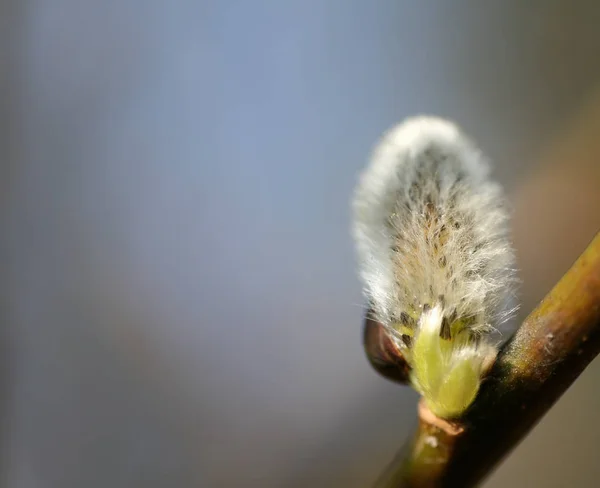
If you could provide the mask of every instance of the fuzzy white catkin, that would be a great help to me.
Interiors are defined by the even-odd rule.
[[[426,316],[434,308],[440,321],[437,325],[440,335],[448,339],[451,333],[467,330],[469,338],[456,343],[454,353],[448,355],[445,367],[449,368],[466,354],[480,355],[479,363],[483,363],[489,344],[485,344],[485,336],[505,319],[514,281],[514,254],[509,240],[508,217],[501,187],[489,178],[490,168],[486,159],[472,142],[451,122],[433,117],[416,117],[409,119],[387,132],[376,147],[369,164],[360,178],[353,201],[354,217],[353,233],[356,242],[360,274],[372,315],[393,334],[411,362],[410,349]]]

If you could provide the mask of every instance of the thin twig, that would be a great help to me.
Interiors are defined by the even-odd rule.
[[[515,335],[503,348],[491,372],[473,405],[459,421],[451,423],[435,417],[422,403],[419,408],[419,425],[414,436],[382,476],[377,485],[381,488],[420,487],[471,487],[481,481],[525,436],[569,387],[600,351],[600,232],[571,268],[524,322]],[[374,326],[367,322],[367,328]]]

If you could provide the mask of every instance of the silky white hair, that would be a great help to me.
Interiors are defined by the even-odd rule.
[[[507,308],[515,279],[513,250],[509,239],[508,216],[501,187],[489,179],[490,167],[486,159],[472,142],[451,122],[433,117],[422,116],[409,119],[388,131],[377,145],[367,167],[361,175],[353,200],[354,219],[353,234],[356,242],[360,274],[371,311],[380,323],[397,332],[396,323],[410,324],[418,320],[424,310],[434,306],[442,307],[444,316],[463,320],[474,334],[482,334],[498,326],[509,313]]]

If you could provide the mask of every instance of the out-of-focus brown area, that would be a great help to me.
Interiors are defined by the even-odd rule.
[[[363,309],[349,232],[349,199],[357,176],[379,134],[400,119],[418,113],[433,113],[456,120],[496,162],[496,174],[514,202],[514,228],[522,281],[522,314],[526,314],[564,272],[600,226],[600,33],[600,4],[592,1],[506,2],[210,2],[128,0],[100,2],[12,0],[0,2],[0,117],[2,304],[0,419],[2,486],[25,488],[204,486],[211,487],[367,487],[391,459],[416,422],[416,394],[372,372],[360,345]],[[489,480],[487,486],[597,486],[600,467],[595,461],[600,370],[596,361],[526,440]]]
[[[524,281],[527,285],[522,296],[524,307],[528,309],[541,299],[543,292],[553,285],[594,234],[598,227],[600,207],[600,116],[600,91],[592,93],[575,116],[566,121],[560,132],[543,147],[535,165],[519,184],[516,190],[515,204],[515,240],[520,252],[520,265]]]

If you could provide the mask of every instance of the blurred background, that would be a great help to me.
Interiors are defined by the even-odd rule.
[[[273,1],[131,0],[4,0],[0,2],[0,228],[2,329],[0,359],[0,485],[12,488],[147,487],[369,487],[415,426],[416,395],[377,376],[368,366],[361,347],[362,301],[349,230],[349,200],[358,174],[380,133],[406,116],[427,112],[456,120],[496,162],[496,177],[504,184],[514,206],[514,238],[521,270],[523,314],[527,313],[571,264],[600,226],[600,3],[592,1],[394,1],[302,0]],[[486,487],[597,486],[600,468],[597,460],[600,363],[596,360],[540,424],[487,481]]]

